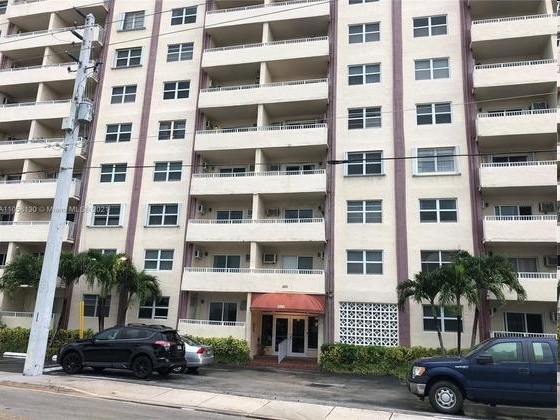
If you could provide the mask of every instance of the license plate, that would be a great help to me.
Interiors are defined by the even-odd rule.
[[[182,345],[177,345],[177,349],[180,350],[184,349],[183,348]]]

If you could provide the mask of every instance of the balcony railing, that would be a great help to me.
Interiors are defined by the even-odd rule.
[[[477,114],[477,118],[486,118],[501,117],[516,116],[531,115],[552,114],[556,114],[558,111],[557,107],[552,109],[544,109],[528,110],[502,111],[498,111],[485,113],[481,113]]]
[[[555,272],[550,273],[544,272],[518,272],[516,276],[520,279],[556,279],[557,277],[557,273]]]
[[[299,4],[314,3],[325,3],[328,1],[322,0],[292,0],[294,1],[278,2],[274,2],[268,3],[249,6],[233,8],[211,10],[207,11],[207,14],[212,14],[232,12],[239,11],[250,10],[262,8],[275,7],[291,5]]]
[[[500,331],[492,331],[491,334],[492,337],[537,337],[556,338],[557,336],[556,334],[540,333],[532,333],[520,332]]]
[[[3,184],[41,184],[41,183],[45,184],[58,182],[56,178],[44,178],[43,179],[39,179],[17,180],[0,180],[0,185]],[[79,179],[73,178],[70,183],[77,184],[78,189],[81,183]]]
[[[558,61],[555,59],[544,59],[540,60],[535,60],[521,61],[501,63],[483,64],[475,65],[475,69],[479,70],[482,69],[486,69],[507,68],[514,67],[527,66],[556,63]]]
[[[239,90],[251,89],[286,86],[303,85],[322,83],[326,83],[328,79],[325,78],[321,79],[315,79],[292,81],[280,82],[260,84],[250,84],[246,85],[230,86],[210,88],[201,89],[201,93],[212,92],[228,91]]]
[[[556,17],[556,14],[540,14],[536,15],[516,16],[509,17],[505,17],[479,20],[472,21],[472,25],[491,23],[504,22],[517,21],[524,20],[539,19],[543,18]]]
[[[0,317],[5,318],[32,318],[34,314],[33,312],[27,312],[7,311],[0,311]],[[52,313],[54,314],[51,314],[51,319],[54,319],[56,314]]]
[[[481,167],[520,167],[543,166],[557,166],[557,160],[548,160],[546,161],[536,161],[514,162],[509,162],[487,163],[481,163]]]
[[[283,45],[308,42],[325,40],[329,40],[327,36],[320,36],[322,37],[305,38],[284,40],[280,41],[276,41],[263,43],[256,43],[237,45],[230,46],[224,47],[220,47],[205,49],[204,53],[233,50],[236,49],[241,49],[261,47],[268,46],[279,45]]]
[[[64,67],[72,66],[76,64],[75,62],[66,62],[64,63],[51,64],[43,65],[36,65],[32,66],[16,67],[4,68],[0,69],[0,72],[12,72],[24,70],[41,69],[45,68]],[[93,60],[90,64],[90,66],[94,64]],[[40,0],[43,1],[45,0]]]
[[[209,320],[189,319],[179,319],[178,322],[179,326],[184,325],[203,325],[224,326],[245,327],[245,322],[225,321],[213,321]]]
[[[48,226],[50,223],[50,221],[0,221],[0,226]],[[66,221],[65,224],[68,228],[68,239],[74,239],[74,234],[75,226],[74,222]],[[30,207],[29,212],[36,212],[40,211],[44,211],[50,206],[27,206]]]
[[[18,102],[2,104],[1,103],[0,108],[17,107],[31,106],[40,105],[57,104],[66,103],[70,103],[72,99],[62,99],[58,100],[45,101],[29,102]]]
[[[47,29],[43,30],[27,32],[20,32],[12,34],[7,34],[3,36],[6,38],[13,38],[31,36],[48,34],[52,34],[54,36],[58,33],[63,33],[77,30],[75,26],[72,27],[67,27],[51,29]],[[104,28],[99,25],[95,25],[93,26],[99,29],[99,40],[104,38],[103,32],[104,34]],[[84,29],[82,27],[77,29]]]
[[[226,133],[235,133],[248,132],[267,131],[290,130],[306,129],[313,128],[325,128],[327,124],[323,123],[311,123],[307,124],[299,124],[281,125],[277,125],[254,127],[246,127],[228,128],[220,129],[222,128],[214,129],[203,130],[195,131],[197,135],[205,134]]]
[[[557,215],[518,215],[516,216],[485,216],[485,220],[490,221],[542,221],[557,220]]]
[[[189,223],[194,224],[254,224],[282,224],[305,223],[323,223],[325,219],[321,218],[295,218],[293,219],[234,219],[222,220],[210,219],[212,220],[204,219],[189,219]]]
[[[273,176],[296,175],[310,175],[325,174],[327,170],[323,169],[318,170],[279,171],[253,172],[227,173],[194,173],[192,178],[216,178],[239,177],[250,177],[257,176],[268,177]]]
[[[209,273],[234,273],[257,274],[291,274],[289,275],[298,274],[304,274],[323,275],[325,270],[311,269],[266,269],[258,268],[260,269],[252,268],[225,268],[203,267],[185,267],[184,270],[186,272]]]

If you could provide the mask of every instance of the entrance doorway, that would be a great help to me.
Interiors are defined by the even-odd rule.
[[[307,318],[299,316],[275,316],[273,326],[273,344],[274,353],[278,353],[278,346],[283,340],[287,340],[287,356],[294,357],[301,357],[306,356],[307,348]]]

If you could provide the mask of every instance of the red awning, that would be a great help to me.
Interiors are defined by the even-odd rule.
[[[309,313],[310,314],[323,314],[325,311],[325,295],[319,295],[297,294],[283,293],[252,293],[251,310],[282,312]]]

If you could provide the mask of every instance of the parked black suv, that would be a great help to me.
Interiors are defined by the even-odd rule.
[[[533,337],[509,337],[505,338],[492,338],[481,343],[473,348],[463,357],[432,357],[419,359],[414,362],[408,381],[409,390],[422,399],[428,397],[433,408],[440,413],[455,414],[461,411],[464,399],[494,405],[500,404],[509,405],[529,405],[541,407],[556,407],[557,397],[557,342],[555,338]]]
[[[95,370],[101,371],[105,368],[131,369],[136,377],[144,379],[151,375],[154,370],[161,375],[167,375],[175,368],[185,366],[184,345],[176,330],[163,325],[129,324],[125,326],[116,326],[97,333],[92,338],[66,343],[59,349],[57,360],[67,374],[74,374],[80,372],[83,367],[91,367]]]

